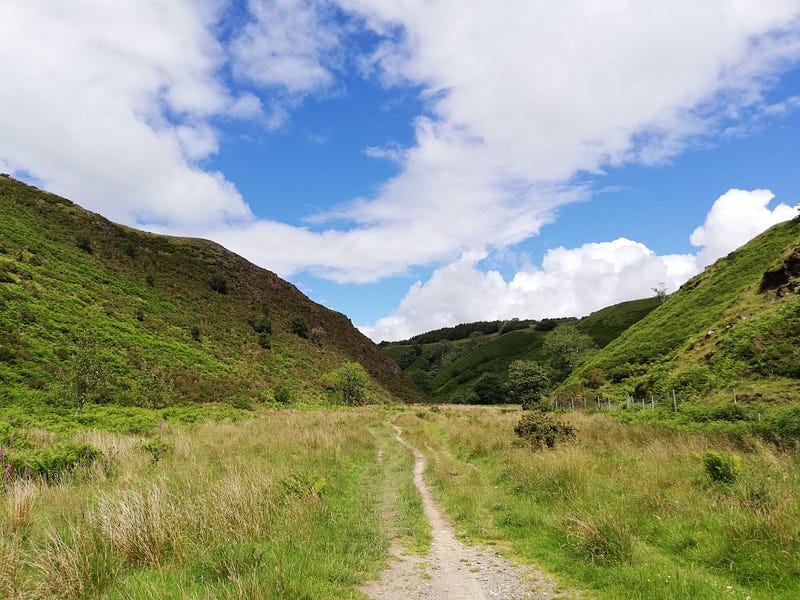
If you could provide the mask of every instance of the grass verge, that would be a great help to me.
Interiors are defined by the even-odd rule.
[[[689,434],[620,423],[604,415],[574,415],[566,417],[577,429],[579,441],[538,452],[515,443],[513,428],[522,413],[510,408],[449,407],[419,415],[409,412],[397,420],[417,446],[431,453],[427,476],[457,531],[471,540],[511,543],[514,553],[559,575],[567,583],[593,591],[598,598],[654,599],[683,598],[797,598],[800,594],[800,457],[797,450],[781,450],[748,437],[734,444],[722,436]],[[742,461],[737,479],[728,483],[711,480],[701,459],[709,450],[737,454]]]

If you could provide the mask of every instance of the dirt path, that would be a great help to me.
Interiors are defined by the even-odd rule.
[[[467,546],[457,540],[452,529],[438,509],[424,480],[425,460],[423,455],[414,447],[402,438],[400,428],[393,425],[397,433],[396,439],[413,452],[415,458],[414,481],[420,493],[426,517],[432,527],[432,544],[428,556],[403,555],[398,548],[392,548],[392,564],[384,572],[380,580],[363,587],[361,591],[374,599],[395,600],[429,599],[434,600],[529,599],[544,600],[570,597],[561,592],[557,592],[555,583],[544,575],[529,568],[516,565],[501,557],[491,550]]]

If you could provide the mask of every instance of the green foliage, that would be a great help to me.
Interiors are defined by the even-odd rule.
[[[555,373],[559,374],[559,378],[565,378],[574,368],[587,360],[596,350],[596,346],[590,336],[583,334],[572,324],[562,324],[547,334],[544,339],[542,349]]]
[[[290,331],[294,334],[303,339],[307,339],[309,335],[309,326],[307,320],[301,315],[296,315],[291,318],[290,324]]]
[[[358,334],[344,315],[313,305],[293,286],[212,243],[201,240],[154,235],[115,225],[67,201],[7,178],[0,178],[0,240],[8,252],[0,256],[0,277],[11,280],[0,287],[0,401],[11,404],[50,401],[55,404],[70,403],[76,412],[68,380],[75,347],[74,332],[90,327],[98,360],[108,376],[90,397],[87,407],[102,402],[137,404],[137,377],[157,364],[159,376],[173,384],[175,395],[188,402],[228,402],[234,397],[257,398],[278,382],[286,382],[302,399],[315,402],[324,398],[316,382],[333,366],[357,356],[386,391],[417,398],[412,382],[397,375],[396,370],[370,342]],[[325,344],[317,349],[301,343],[287,330],[292,314],[314,315],[314,325],[325,329]],[[266,353],[256,346],[258,334],[246,323],[259,313],[269,314],[273,328],[270,341],[273,351]],[[209,276],[216,272],[228,281],[229,295],[216,294],[209,289]],[[76,249],[75,232],[86,232],[92,239],[92,254]]]
[[[24,479],[37,478],[47,483],[56,483],[66,474],[72,472],[78,468],[89,465],[100,456],[99,450],[90,444],[77,444],[63,443],[48,447],[38,447],[18,440],[16,444],[6,445],[3,449],[0,467],[6,480],[18,478]]]
[[[532,411],[524,414],[514,428],[514,432],[525,443],[536,450],[543,447],[552,448],[557,444],[575,438],[575,430],[571,425],[560,420],[552,414],[536,411]]]
[[[76,351],[69,365],[67,375],[67,389],[71,402],[76,409],[76,414],[79,414],[87,402],[95,398],[98,391],[105,381],[106,376],[97,354],[97,348],[95,339],[88,331],[83,331],[78,334]]]
[[[261,312],[250,318],[248,322],[255,332],[259,333],[270,334],[272,333],[272,324],[269,315],[265,312]]]
[[[800,223],[792,221],[777,225],[719,261],[686,283],[665,302],[631,327],[576,371],[565,383],[565,387],[578,385],[591,369],[601,369],[610,381],[604,388],[604,394],[615,395],[629,393],[634,389],[645,391],[674,388],[685,391],[685,396],[697,400],[716,394],[736,381],[749,387],[762,385],[770,378],[786,378],[768,386],[784,398],[797,398],[793,381],[800,377],[800,300],[789,292],[795,267],[792,261],[800,233]],[[778,272],[787,283],[776,289],[762,285],[768,274]],[[622,365],[626,366],[627,372],[612,373]]]
[[[78,248],[87,253],[91,254],[92,252],[91,238],[89,234],[85,232],[79,232],[75,237],[75,243]]]
[[[542,409],[542,403],[544,396],[550,385],[550,379],[547,369],[539,363],[532,361],[523,361],[519,360],[513,362],[509,365],[506,385],[510,401],[521,405],[524,410],[535,409]]]
[[[706,472],[712,481],[720,483],[732,484],[738,479],[740,472],[741,458],[737,455],[732,453],[726,452],[707,451],[703,457],[703,464]]]
[[[482,375],[475,385],[474,390],[478,403],[483,404],[502,404],[505,400],[506,394],[503,382],[498,375],[491,373],[487,373]]]
[[[259,345],[264,349],[271,349],[272,345],[271,339],[271,335],[267,333],[259,333],[257,337],[257,341]]]
[[[309,338],[312,343],[320,348],[325,337],[325,332],[323,328],[319,327],[315,327],[310,330],[309,334]]]
[[[353,362],[347,362],[340,366],[335,372],[335,388],[339,395],[340,399],[344,404],[357,405],[363,404],[366,400],[369,381],[369,375],[360,364]]]
[[[170,445],[159,439],[152,439],[141,443],[140,448],[148,454],[152,465],[156,466],[161,460],[170,450]]]
[[[287,386],[283,385],[277,385],[273,390],[273,398],[275,402],[282,404],[287,404],[291,402],[292,398],[292,392]]]
[[[215,273],[209,278],[208,282],[211,289],[219,294],[223,294],[223,295],[228,293],[228,281],[223,275],[219,273]]]
[[[171,383],[153,373],[142,373],[135,381],[134,393],[137,400],[137,404],[155,410],[165,407],[170,401],[174,392],[174,389]]]

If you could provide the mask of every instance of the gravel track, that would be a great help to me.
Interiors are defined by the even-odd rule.
[[[424,480],[425,458],[420,452],[403,438],[399,427],[393,425],[397,441],[410,449],[415,458],[414,482],[421,495],[425,515],[432,528],[432,542],[429,554],[424,557],[402,553],[398,547],[392,547],[391,565],[383,572],[380,580],[366,584],[361,591],[375,600],[412,600],[417,599],[440,600],[525,599],[545,600],[578,597],[557,589],[555,581],[550,577],[529,567],[515,564],[500,556],[491,549],[465,545],[456,538],[453,530],[436,505]]]

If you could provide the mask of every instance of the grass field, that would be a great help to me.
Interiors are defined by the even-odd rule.
[[[92,460],[81,462],[52,481],[15,472],[0,483],[0,598],[106,598],[111,599],[176,598],[339,598],[362,597],[356,588],[366,579],[376,577],[385,563],[391,535],[403,546],[424,553],[430,538],[411,479],[411,457],[393,440],[394,431],[383,424],[390,414],[383,410],[366,408],[348,410],[265,410],[244,414],[238,419],[205,420],[193,425],[160,422],[154,411],[150,431],[134,434],[79,428],[58,432],[29,428],[5,429],[0,436],[6,454],[37,446],[56,447],[67,442],[85,444],[97,451]]]
[[[430,456],[428,476],[456,527],[468,539],[494,542],[560,576],[564,583],[591,590],[600,598],[676,599],[681,598],[798,598],[800,593],[800,457],[797,449],[780,451],[751,437],[734,446],[723,437],[692,435],[636,425],[624,425],[605,415],[564,415],[578,430],[578,441],[538,453],[517,443],[512,429],[522,414],[515,408],[447,407],[402,415],[397,421],[419,448],[426,448]],[[730,483],[712,481],[702,462],[709,451],[740,456],[739,476]]]
[[[411,478],[412,457],[395,439],[389,421],[403,428],[404,436],[429,455],[427,478],[458,533],[468,541],[484,541],[556,575],[564,587],[583,590],[584,597],[660,599],[694,598],[787,599],[800,597],[800,452],[797,447],[780,450],[755,438],[689,433],[620,422],[600,413],[563,415],[577,428],[577,440],[540,452],[520,443],[512,430],[522,414],[516,407],[437,406],[234,410],[227,406],[177,407],[162,411],[93,406],[85,412],[90,424],[41,417],[39,429],[3,412],[0,424],[3,474],[0,483],[0,598],[53,598],[152,599],[171,598],[360,598],[359,585],[376,577],[387,563],[391,540],[407,551],[425,554],[431,537]],[[732,477],[712,479],[707,457],[732,457]]]

